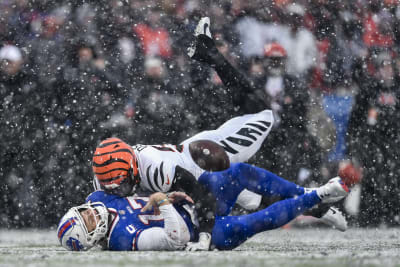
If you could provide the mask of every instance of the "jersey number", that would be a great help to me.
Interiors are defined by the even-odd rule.
[[[131,234],[132,234],[136,231],[135,227],[131,224],[127,226],[126,225],[126,230]]]
[[[127,197],[128,202],[129,202],[131,207],[135,210],[140,209],[145,206],[146,202],[148,201],[148,197],[141,198],[135,197],[137,198],[131,197]],[[143,224],[147,225],[152,221],[162,221],[163,217],[161,215],[147,214],[142,214],[138,215],[138,217]],[[135,233],[135,227],[134,229],[133,225],[128,225],[126,228],[128,232],[132,234],[134,231]]]

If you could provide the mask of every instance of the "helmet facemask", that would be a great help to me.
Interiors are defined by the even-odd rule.
[[[60,242],[63,247],[69,250],[76,251],[88,250],[99,243],[99,241],[106,237],[108,229],[108,211],[102,202],[95,202],[93,203],[88,203],[72,208],[64,215],[59,224],[57,231],[57,235]],[[89,208],[91,214],[93,214],[96,225],[89,233],[87,226],[81,213]]]
[[[99,202],[95,202],[91,203],[87,203],[77,207],[73,207],[79,215],[78,218],[81,222],[84,227],[86,236],[85,235],[86,243],[92,247],[98,244],[99,241],[103,239],[106,235],[108,230],[108,216],[109,214],[107,209],[103,203]],[[81,214],[81,212],[89,209],[95,218],[96,224],[95,228],[89,232],[86,224]]]

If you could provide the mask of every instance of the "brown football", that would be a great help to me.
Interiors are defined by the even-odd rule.
[[[199,166],[203,169],[207,171],[221,171],[227,169],[230,165],[230,161],[228,156],[224,148],[215,142],[208,140],[197,140],[189,144],[189,150],[193,160]]]

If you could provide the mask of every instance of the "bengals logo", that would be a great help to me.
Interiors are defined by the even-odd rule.
[[[72,237],[71,237],[66,241],[66,245],[73,251],[79,251],[83,249],[84,248],[82,244],[81,245],[80,241]]]

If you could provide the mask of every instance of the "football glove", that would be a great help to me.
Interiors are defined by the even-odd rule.
[[[211,241],[211,234],[206,232],[203,232],[199,233],[199,241],[197,242],[188,242],[185,249],[187,251],[208,251],[210,247]]]

